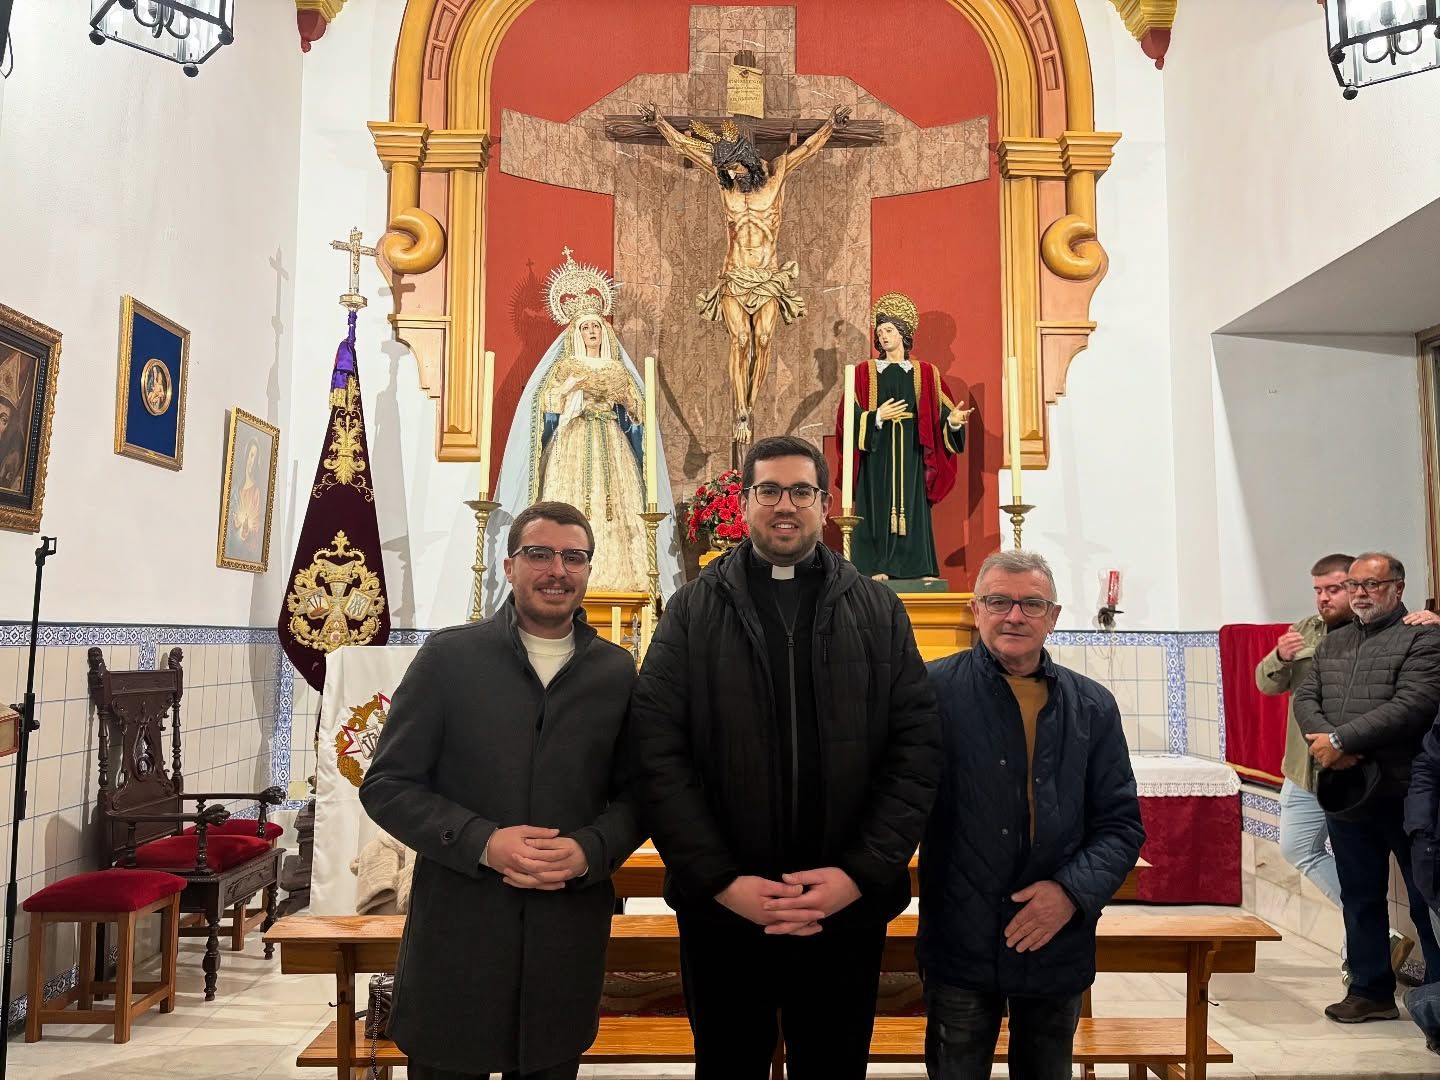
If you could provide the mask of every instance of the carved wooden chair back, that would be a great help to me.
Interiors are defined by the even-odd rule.
[[[99,647],[88,650],[89,694],[97,715],[99,788],[98,799],[101,855],[107,865],[118,863],[125,848],[179,832],[179,826],[171,822],[142,822],[132,825],[110,819],[110,813],[176,814],[182,811],[183,780],[181,742],[181,701],[183,694],[183,653],[179,647],[170,649],[165,667],[157,670],[111,671],[106,666]],[[170,765],[167,771],[165,756],[165,722],[170,719]]]

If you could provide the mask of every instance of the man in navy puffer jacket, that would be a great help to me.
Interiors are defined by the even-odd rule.
[[[982,644],[928,665],[939,708],[945,759],[939,795],[921,843],[919,956],[927,1007],[926,1063],[931,1080],[988,1079],[1003,1009],[1010,1009],[1009,1073],[1018,1080],[1063,1080],[1071,1075],[1071,1055],[1083,991],[1095,980],[1095,923],[1136,862],[1144,837],[1129,754],[1116,701],[1102,685],[1053,663],[1042,646],[1059,615],[1053,576],[1043,557],[1010,550],[987,558],[977,579],[974,609]]]

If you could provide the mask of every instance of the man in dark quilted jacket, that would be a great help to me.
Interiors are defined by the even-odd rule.
[[[1404,804],[1414,760],[1440,706],[1440,628],[1405,624],[1405,571],[1400,561],[1388,553],[1370,552],[1357,557],[1345,582],[1355,621],[1328,634],[1315,653],[1312,669],[1294,696],[1294,715],[1323,774],[1317,785],[1324,806],[1325,770],[1351,770],[1368,761],[1371,777],[1355,789],[1363,793],[1350,805],[1327,807],[1327,823],[1341,888],[1351,978],[1346,998],[1325,1008],[1326,1017],[1343,1024],[1397,1018],[1388,933],[1388,896],[1391,854],[1399,863],[1425,961],[1427,982],[1440,979],[1440,953],[1425,904],[1411,869],[1411,840],[1404,830]]]
[[[1009,1075],[1017,1080],[1068,1080],[1083,993],[1095,979],[1096,926],[1102,909],[1135,865],[1144,837],[1132,768],[1116,700],[1102,685],[1052,662],[1043,645],[1059,614],[1053,574],[1042,556],[1008,550],[987,558],[979,570],[973,604],[981,644],[928,666],[939,709],[944,761],[940,790],[921,844],[919,951],[927,1009],[926,1062],[930,1080],[988,1080],[1004,1009],[1009,1010]]]

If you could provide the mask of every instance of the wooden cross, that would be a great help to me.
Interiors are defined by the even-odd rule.
[[[340,304],[348,309],[357,311],[367,305],[367,300],[359,291],[360,259],[362,255],[373,256],[377,254],[376,248],[363,246],[361,242],[362,232],[357,228],[351,228],[348,242],[338,240],[329,242],[332,249],[350,252],[350,268],[349,291],[341,296],[339,300]]]

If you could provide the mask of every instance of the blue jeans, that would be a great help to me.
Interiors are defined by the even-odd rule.
[[[1315,795],[1287,778],[1283,783],[1280,795],[1280,845],[1282,857],[1308,877],[1319,890],[1338,907],[1341,903],[1341,890],[1334,859],[1325,847],[1328,833],[1325,815]]]
[[[1021,996],[976,992],[940,984],[931,980],[923,985],[927,1012],[925,1059],[929,1080],[989,1080],[1002,1016],[1008,1002],[1009,1014],[1008,1072],[1012,1080],[1070,1080],[1074,1037],[1084,996]]]
[[[1379,799],[1364,820],[1346,821],[1330,816],[1327,821],[1342,891],[1342,911],[1346,932],[1351,979],[1349,992],[1373,1001],[1392,1002],[1396,983],[1390,960],[1388,897],[1391,854],[1398,860],[1425,961],[1427,983],[1440,979],[1440,949],[1430,923],[1428,907],[1414,883],[1410,854],[1411,841],[1402,828],[1403,805],[1400,799]]]

